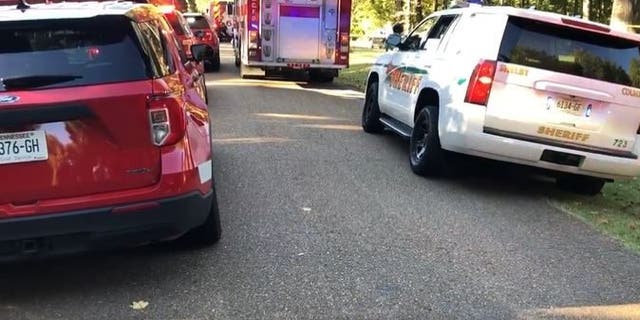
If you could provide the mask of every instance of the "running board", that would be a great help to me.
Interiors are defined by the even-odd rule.
[[[401,136],[406,139],[409,139],[411,136],[412,128],[401,122],[392,118],[385,114],[382,114],[380,118],[380,122],[386,126],[386,127],[395,132]]]

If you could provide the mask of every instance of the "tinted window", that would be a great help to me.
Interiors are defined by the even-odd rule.
[[[201,16],[189,16],[186,18],[188,22],[191,29],[208,29],[210,28],[207,21],[205,17]]]
[[[499,60],[512,63],[580,76],[630,86],[640,87],[640,44],[629,40],[621,39],[595,33],[518,18],[511,17],[508,23],[505,35],[501,46]]]
[[[139,38],[141,41],[142,47],[150,62],[150,68],[152,69],[154,77],[160,77],[168,75],[172,73],[171,66],[171,61],[167,60],[167,54],[164,49],[164,44],[162,39],[161,28],[158,23],[152,22],[138,23],[135,29],[139,34]]]
[[[27,87],[56,87],[84,85],[147,79],[151,73],[143,57],[143,53],[135,40],[136,36],[131,23],[124,17],[107,17],[103,16],[86,19],[21,21],[17,22],[0,22],[0,77],[4,80],[29,77],[49,77],[68,76],[69,80],[35,84]]]
[[[436,24],[430,29],[427,39],[422,44],[421,48],[426,49],[425,45],[426,45],[429,40],[436,40],[440,41],[444,36],[449,29],[449,28],[457,17],[456,15],[448,15],[446,16],[441,16],[438,20]]]
[[[426,40],[429,32],[439,17],[432,17],[425,20],[420,24],[412,31],[404,42],[400,47],[401,49],[406,50],[417,50],[422,42]]]

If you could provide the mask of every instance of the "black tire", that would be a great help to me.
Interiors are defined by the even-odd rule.
[[[310,70],[309,73],[309,77],[312,82],[323,83],[332,83],[335,77],[333,74],[329,74],[328,72],[323,72],[319,70]]]
[[[380,120],[381,113],[379,108],[378,99],[378,82],[374,81],[368,86],[364,104],[363,109],[361,121],[362,125],[364,131],[368,133],[381,133],[384,129],[384,127]]]
[[[243,79],[248,79],[249,77],[249,76],[246,71],[246,66],[243,64],[241,64],[240,67],[240,77]]]
[[[234,54],[235,62],[234,62],[236,67],[241,67],[241,59],[240,54],[239,52],[241,47],[240,45],[240,41],[238,40],[237,46],[238,50],[234,49]]]
[[[207,218],[203,224],[193,229],[181,238],[187,245],[194,246],[209,246],[215,244],[221,239],[222,231],[218,204],[215,179],[213,175],[214,170],[213,165],[213,157],[212,159],[211,170],[212,174],[211,179],[212,191],[211,200],[211,204]],[[209,123],[209,132],[212,132],[211,127],[211,123]],[[211,140],[211,149],[213,155],[213,144]]]
[[[218,242],[221,238],[222,233],[216,190],[214,181],[212,177],[212,200],[210,210],[206,220],[203,224],[193,229],[186,234],[183,239],[188,245],[195,246],[209,246]]]
[[[215,72],[216,72],[220,71],[221,67],[220,53],[221,52],[217,51],[211,61],[211,70]]]
[[[605,180],[593,177],[567,174],[568,175],[563,175],[556,178],[556,183],[558,187],[566,191],[584,195],[594,196],[600,193],[605,184]]]
[[[422,109],[416,118],[410,139],[410,165],[413,172],[422,176],[439,176],[444,174],[445,166],[445,151],[441,148],[438,130],[438,110],[436,107],[428,106]]]
[[[206,80],[203,74],[204,90],[205,102],[207,105],[207,107],[209,103],[208,94],[208,90],[206,84]]]

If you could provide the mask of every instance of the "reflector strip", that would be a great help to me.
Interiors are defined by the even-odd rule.
[[[307,18],[320,18],[320,7],[314,7],[292,6],[280,6],[280,16],[292,17]]]
[[[213,161],[209,160],[198,165],[198,170],[200,182],[202,184],[207,182],[211,180],[212,176],[212,162]]]

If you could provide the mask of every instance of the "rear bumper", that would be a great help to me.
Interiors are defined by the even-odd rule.
[[[256,62],[248,61],[250,62],[246,65],[250,67],[261,68],[277,68],[300,69],[343,69],[347,68],[347,65],[331,64],[318,64],[302,63],[270,62]]]
[[[212,199],[212,193],[205,195],[196,192],[172,198],[113,207],[18,218],[9,218],[0,220],[0,261],[44,257],[120,247],[141,245],[175,238],[204,223],[208,215]]]
[[[459,105],[452,108],[447,108],[441,113],[440,124],[440,135],[442,147],[448,150],[485,158],[531,166],[553,171],[592,176],[607,179],[628,179],[640,175],[640,160],[629,157],[606,154],[592,150],[581,150],[570,147],[564,147],[560,144],[553,144],[497,134],[484,127],[484,108],[476,106]],[[579,158],[577,163],[570,165],[547,161],[544,156],[545,153],[553,152]],[[455,122],[447,119],[447,115],[455,116]],[[443,126],[443,121],[449,125]]]

